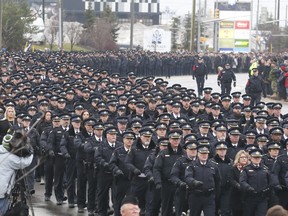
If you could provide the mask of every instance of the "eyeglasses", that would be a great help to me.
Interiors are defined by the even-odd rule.
[[[249,157],[245,156],[241,156],[240,158],[247,159]]]

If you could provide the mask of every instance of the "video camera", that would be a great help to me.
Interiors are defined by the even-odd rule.
[[[20,157],[26,157],[31,155],[32,153],[33,155],[33,148],[31,144],[30,145],[30,140],[29,138],[23,130],[16,130],[14,131],[9,131],[3,138],[2,145],[8,150],[16,155]]]

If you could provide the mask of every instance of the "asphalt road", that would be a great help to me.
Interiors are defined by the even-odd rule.
[[[44,201],[44,190],[45,186],[38,183],[37,182],[35,187],[36,193],[32,197],[31,201],[34,211],[34,215],[39,216],[69,216],[84,215],[88,215],[86,210],[85,213],[79,214],[77,212],[77,206],[73,209],[69,209],[67,202],[60,206],[56,206],[56,201],[54,196],[51,197],[51,201],[47,202]],[[193,81],[191,76],[179,76],[175,77],[172,77],[168,80],[170,85],[178,83],[187,88],[192,88],[197,90],[196,81]],[[243,93],[245,92],[245,86],[249,75],[241,73],[242,74],[236,74],[237,79],[237,83],[236,88],[232,87],[232,91],[239,91]],[[205,87],[212,87],[214,92],[221,92],[220,88],[217,84],[217,75],[209,75],[208,79],[205,83]],[[288,103],[281,101],[283,104],[282,114],[288,112]],[[262,101],[268,102],[273,100],[267,98]],[[31,211],[31,206],[30,209]],[[32,211],[31,213],[32,216]]]

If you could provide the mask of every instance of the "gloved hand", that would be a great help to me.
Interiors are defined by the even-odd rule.
[[[236,82],[237,81],[233,82],[233,86],[236,87]]]
[[[54,157],[55,155],[54,151],[53,150],[49,150],[48,154],[50,155],[48,156]]]
[[[64,156],[65,159],[70,159],[71,157],[69,153],[66,153]]]
[[[154,183],[154,178],[152,177],[151,176],[148,180],[149,185],[150,184]]]
[[[249,187],[247,190],[247,192],[255,194],[257,193],[255,189],[253,187]]]
[[[239,190],[241,189],[239,188],[241,188],[239,183],[236,183],[235,186],[236,189]]]
[[[193,185],[196,189],[197,188],[203,186],[203,182],[201,181],[194,180]]]
[[[206,81],[208,79],[208,75],[206,75],[205,79],[206,77]]]
[[[124,175],[124,174],[121,170],[117,170],[115,173],[115,177],[119,177]]]
[[[192,79],[195,80],[195,76],[192,76]]]
[[[135,169],[133,172],[134,174],[138,176],[139,174],[140,176],[141,172],[139,169]]]
[[[220,81],[217,82],[218,86],[222,86],[221,85]]]
[[[159,183],[157,183],[155,187],[156,190],[160,190],[162,187],[163,186]]]
[[[275,188],[276,191],[281,191],[283,189],[281,185],[277,185],[273,187]]]
[[[104,161],[103,167],[104,169],[108,169],[109,167],[109,163],[105,162]]]
[[[181,182],[179,185],[180,188],[184,190],[185,189],[186,189],[187,184],[185,182]]]

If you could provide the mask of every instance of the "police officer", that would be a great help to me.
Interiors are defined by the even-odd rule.
[[[115,194],[114,213],[115,216],[120,216],[120,209],[122,201],[125,196],[129,190],[130,188],[129,172],[126,166],[125,165],[125,160],[128,153],[132,145],[135,138],[135,134],[131,131],[126,131],[122,134],[123,138],[123,146],[117,148],[113,153],[110,160],[109,165],[114,177],[114,181],[116,188]]]
[[[155,160],[159,152],[167,148],[169,140],[165,137],[161,137],[163,138],[158,139],[157,144],[159,145],[155,148],[157,149],[149,155],[146,160],[144,167],[144,172],[148,179],[148,184],[149,188],[148,188],[151,192],[152,194],[151,203],[148,214],[149,215],[153,216],[154,215],[159,215],[159,213],[161,206],[161,189],[158,189],[156,190],[154,182],[153,171]]]
[[[24,115],[22,119],[22,127],[25,132],[28,133],[28,137],[30,138],[30,142],[34,150],[34,154],[32,162],[25,170],[28,172],[36,166],[38,162],[38,157],[40,154],[41,149],[40,148],[40,136],[38,132],[35,128],[30,128],[30,124],[32,119],[31,116],[27,115]],[[35,192],[34,188],[35,178],[35,171],[33,171],[29,173],[27,177],[27,184],[30,194],[34,194]],[[28,132],[29,130],[29,134]]]
[[[243,209],[244,209],[243,215],[251,216],[258,215],[265,215],[267,211],[268,207],[268,199],[270,194],[271,178],[268,168],[261,163],[262,151],[259,149],[253,149],[249,152],[251,163],[246,166],[243,170],[240,175],[240,184],[241,188],[245,194]]]
[[[187,185],[185,181],[185,171],[189,164],[196,160],[197,156],[197,150],[198,142],[196,141],[188,141],[183,146],[186,151],[186,154],[182,157],[178,158],[176,162],[174,163],[170,176],[171,180],[177,187],[175,194],[175,212],[176,216],[181,216],[183,212],[186,213],[188,209],[187,190]]]
[[[154,166],[153,171],[154,180],[156,189],[162,188],[161,195],[161,215],[173,215],[173,203],[176,187],[170,179],[170,173],[173,166],[177,159],[183,155],[184,155],[184,152],[180,145],[180,143],[182,132],[181,130],[173,130],[168,133],[169,141],[168,148],[160,152],[156,158]]]
[[[64,115],[61,115],[60,126],[53,129],[50,133],[48,137],[47,143],[49,155],[55,157],[54,166],[54,188],[55,196],[57,201],[57,205],[62,205],[65,200],[64,197],[63,178],[64,174],[63,170],[65,170],[65,160],[60,150],[60,144],[62,137],[63,136],[65,132],[69,130],[70,120],[70,115],[66,114],[62,114]]]
[[[84,150],[85,146],[88,142],[86,141],[90,138],[93,137],[94,133],[93,132],[93,126],[96,122],[95,119],[89,118],[83,121],[84,126],[83,130],[79,133],[75,134],[74,141],[75,148],[77,149],[76,156],[76,162],[77,182],[77,199],[78,213],[83,213],[86,201],[86,192],[87,180],[87,176],[85,172],[86,165],[84,163],[86,156],[86,154]]]
[[[288,154],[287,156],[288,143],[286,139],[286,152],[282,154],[279,156],[278,157],[275,162],[272,169],[272,177],[273,185],[279,198],[279,204],[284,207],[283,208],[287,209],[288,207],[288,203],[287,196],[288,190],[286,182],[287,182],[288,162]]]
[[[223,216],[230,216],[231,214],[230,199],[231,192],[231,188],[228,181],[228,175],[230,171],[232,168],[233,162],[227,155],[227,143],[224,141],[220,141],[215,144],[216,154],[211,160],[211,162],[215,164],[219,169],[221,176],[221,188],[220,193],[218,198],[216,198],[216,214]]]
[[[233,80],[233,86],[236,87],[236,77],[233,70],[231,69],[231,65],[228,63],[225,64],[225,68],[224,70],[219,72],[218,75],[217,81],[219,87],[221,84],[221,94],[224,95],[230,95],[231,89],[231,85]]]
[[[213,163],[208,160],[209,150],[206,145],[199,145],[197,148],[198,152],[196,161],[192,163],[186,168],[185,175],[185,181],[189,187],[189,196],[188,200],[190,212],[190,216],[199,216],[202,210],[205,216],[215,216],[215,196],[219,194],[221,177],[218,167]]]
[[[137,197],[139,201],[139,206],[143,215],[149,211],[149,206],[151,203],[151,191],[148,190],[147,177],[144,173],[144,165],[147,158],[151,153],[151,152],[155,151],[156,144],[151,140],[152,134],[152,130],[147,128],[140,129],[140,137],[136,139],[133,145],[126,158],[125,163],[131,174],[132,179],[131,182],[131,195]]]
[[[280,145],[279,144],[274,142],[271,142],[267,144],[268,153],[264,155],[263,154],[262,160],[263,164],[268,167],[269,171],[272,172],[272,169],[277,157],[278,157],[280,149]],[[276,196],[274,188],[271,188],[271,195],[269,199],[268,206],[269,207],[271,207],[277,204],[278,202],[279,201],[277,196]]]
[[[99,168],[98,176],[97,189],[98,207],[98,211],[99,215],[101,215],[106,216],[109,205],[108,201],[109,199],[109,189],[112,189],[112,202],[115,203],[115,198],[114,196],[115,192],[113,186],[112,188],[113,178],[112,171],[109,167],[109,162],[113,153],[115,149],[122,146],[123,144],[119,142],[116,141],[117,137],[117,128],[112,126],[107,128],[104,133],[106,134],[106,140],[101,142],[98,148],[95,152],[95,160],[96,164]]]
[[[259,75],[259,72],[257,68],[254,68],[253,71],[253,76],[252,76],[249,78],[245,88],[247,94],[250,94],[252,99],[250,105],[253,106],[260,102],[261,100],[261,95],[263,92],[263,96],[266,97],[266,92],[264,87],[264,83],[262,79],[261,75]]]
[[[65,160],[66,173],[67,183],[67,193],[69,208],[74,208],[74,201],[76,197],[75,187],[76,171],[76,155],[77,149],[75,148],[74,141],[75,135],[80,133],[80,131],[81,117],[76,115],[71,117],[71,123],[72,127],[70,127],[68,131],[65,132],[61,140],[60,146],[60,150]]]
[[[87,204],[88,216],[93,216],[95,212],[93,211],[98,212],[97,205],[96,207],[97,202],[96,198],[97,182],[97,174],[99,169],[98,168],[95,162],[94,156],[95,152],[98,148],[103,139],[102,135],[104,130],[104,127],[102,123],[97,123],[93,126],[94,134],[92,137],[87,137],[87,142],[84,146],[85,158],[83,162],[86,175],[87,175],[88,189],[88,202]]]
[[[45,180],[45,191],[44,195],[45,197],[45,201],[50,201],[50,198],[52,194],[53,182],[54,173],[53,169],[54,165],[54,158],[53,154],[49,154],[49,147],[47,144],[48,137],[53,128],[56,128],[60,126],[60,117],[58,116],[52,116],[52,125],[51,127],[47,127],[42,133],[40,137],[40,145],[45,151],[46,156],[47,154],[47,159],[46,159],[44,164]]]
[[[196,80],[198,92],[198,97],[201,97],[203,92],[204,84],[205,81],[204,78],[208,79],[208,71],[207,67],[203,61],[203,58],[199,56],[198,61],[193,67],[192,72],[192,76],[193,80],[194,80],[196,76]]]

